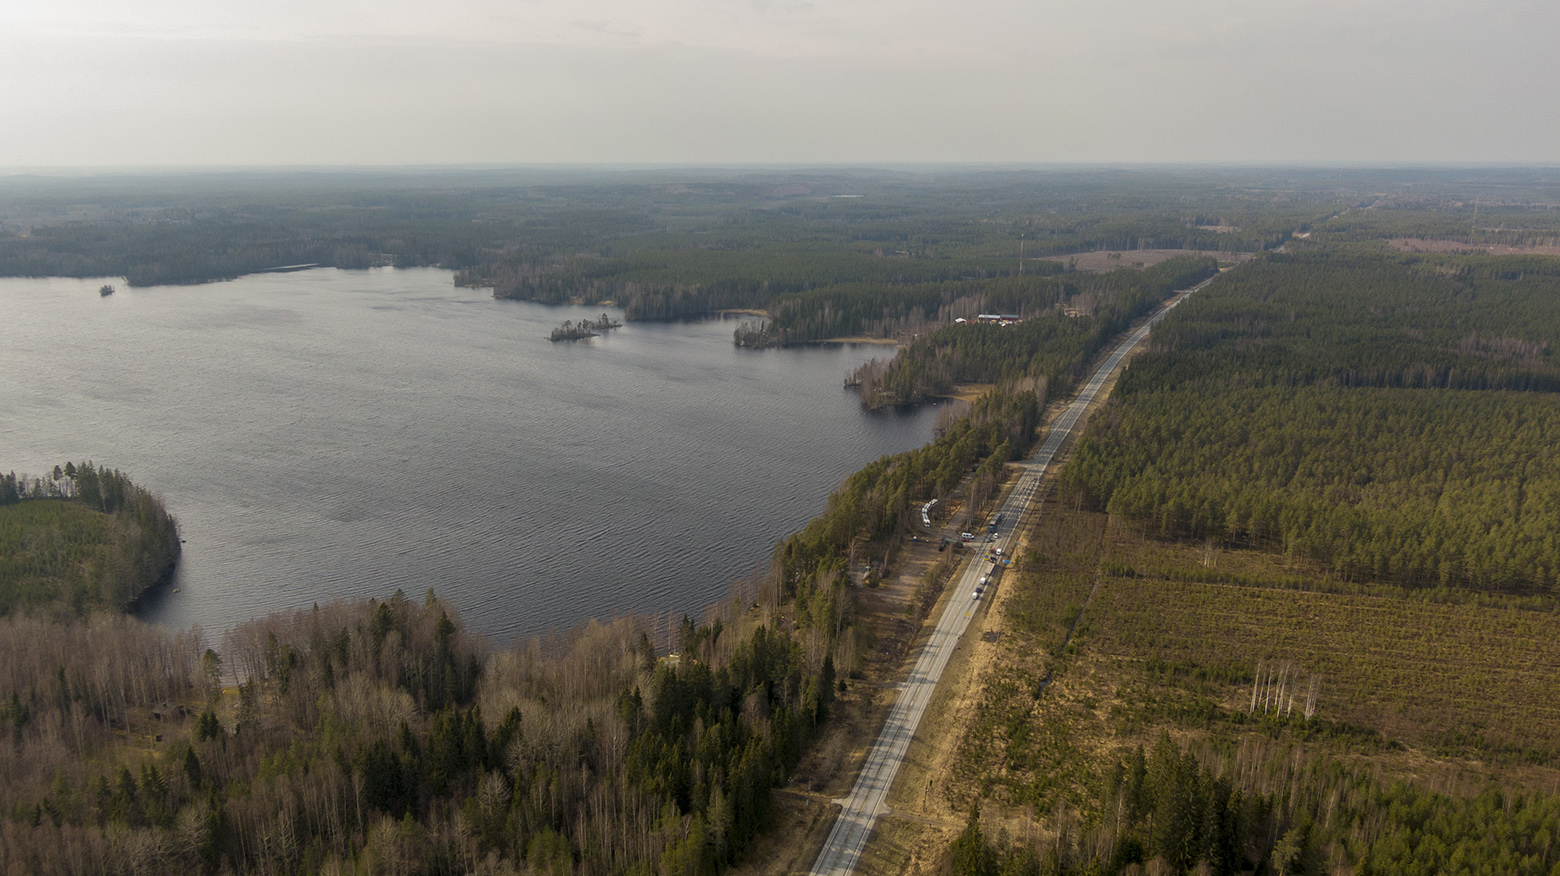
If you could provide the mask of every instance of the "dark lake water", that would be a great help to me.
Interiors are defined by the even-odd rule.
[[[389,595],[399,588],[416,599],[431,586],[458,607],[469,626],[499,641],[626,613],[699,610],[764,565],[776,541],[816,514],[844,475],[881,456],[929,441],[936,410],[869,413],[840,385],[846,372],[886,348],[858,346],[752,351],[733,347],[734,320],[628,325],[603,338],[554,345],[546,337],[556,324],[601,310],[494,301],[487,290],[455,288],[446,270],[381,270],[260,275],[204,286],[127,289],[100,299],[97,280],[0,278],[0,468],[37,475],[69,459],[116,467],[164,498],[188,539],[176,582],[144,610],[144,617],[179,628],[199,624],[210,637],[250,617],[340,597]]]

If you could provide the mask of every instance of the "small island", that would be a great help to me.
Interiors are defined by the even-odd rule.
[[[598,336],[601,333],[611,329],[621,327],[621,323],[612,320],[605,312],[597,320],[584,319],[577,323],[566,321],[552,331],[550,341],[576,340]]]

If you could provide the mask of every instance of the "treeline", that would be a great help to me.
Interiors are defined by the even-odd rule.
[[[1012,258],[959,256],[938,258],[885,255],[850,244],[807,243],[733,251],[713,249],[665,251],[610,258],[579,256],[553,259],[546,264],[516,264],[485,276],[476,271],[460,274],[457,282],[494,286],[495,296],[553,303],[609,301],[623,307],[627,319],[659,319],[706,314],[725,309],[762,309],[770,315],[758,336],[750,329],[743,343],[748,346],[790,345],[848,336],[895,337],[936,330],[959,317],[970,319],[985,311],[1033,316],[1076,297],[1091,312],[1100,306],[1097,300],[1131,296],[1127,287],[1154,287],[1166,275],[1188,272],[1184,258],[1169,267],[1155,266],[1149,279],[1138,279],[1136,270],[1115,272],[1107,279],[1092,275],[1062,274],[1060,263],[1040,262],[1027,265],[1021,275]]]
[[[516,246],[520,239],[544,248],[575,247],[600,235],[603,228],[615,233],[646,227],[628,211],[575,210],[573,216],[551,207],[554,220],[539,228],[528,225],[550,198],[537,190],[538,180],[517,179],[504,173],[235,173],[74,178],[18,177],[3,182],[5,211],[0,219],[0,276],[124,276],[133,285],[211,282],[282,266],[308,264],[344,268],[435,265],[458,269],[476,264],[489,252]]]
[[[1013,259],[959,257],[902,257],[867,248],[860,243],[815,240],[734,248],[668,248],[610,256],[572,255],[494,265],[460,274],[457,283],[493,286],[495,297],[554,303],[610,301],[624,308],[628,320],[663,319],[706,314],[724,309],[766,309],[775,315],[773,343],[801,343],[863,332],[866,320],[881,319],[892,305],[935,314],[937,306],[971,294],[972,281],[1017,272]],[[817,325],[807,321],[842,300],[849,312],[833,313]],[[1035,273],[1055,272],[1057,265],[1030,269]]]
[[[497,294],[546,301],[611,299],[629,307],[630,318],[665,318],[725,307],[763,307],[755,300],[843,283],[905,286],[1011,274],[1022,246],[1028,274],[1057,269],[1035,261],[1095,250],[1178,249],[1256,253],[1287,243],[1292,232],[1314,232],[1313,240],[1373,241],[1398,235],[1464,239],[1472,243],[1540,243],[1557,239],[1552,178],[1525,168],[1470,172],[1414,171],[1179,170],[973,171],[963,173],[708,171],[582,172],[534,170],[244,173],[57,179],[18,176],[0,186],[0,276],[125,276],[134,284],[207,282],[285,265],[308,264],[341,267],[437,265],[459,271],[467,285],[493,285]],[[1514,202],[1512,192],[1531,193],[1530,204]]]
[[[836,284],[806,291],[779,295],[765,305],[771,317],[763,328],[768,344],[786,345],[849,336],[898,337],[938,330],[959,318],[974,319],[979,313],[1000,312],[1028,317],[1049,309],[1077,291],[1076,286],[1041,276],[995,273],[988,279],[886,286],[856,283]]]
[[[136,485],[122,473],[87,462],[56,467],[49,477],[32,479],[12,473],[0,475],[0,616],[23,607],[81,614],[92,608],[121,609],[170,572],[181,553],[177,524],[157,497]]]
[[[435,265],[458,267],[472,262],[481,247],[499,242],[471,229],[409,216],[384,225],[380,213],[343,208],[330,211],[328,219],[305,209],[275,211],[256,208],[162,210],[151,217],[122,217],[37,225],[23,234],[0,233],[0,276],[123,276],[131,286],[206,283],[287,266],[307,264],[352,269],[386,265],[406,266]]]
[[[955,876],[1045,876],[1157,872],[1206,874],[1355,872],[1359,874],[1489,872],[1546,876],[1560,860],[1553,832],[1560,819],[1560,798],[1545,794],[1514,794],[1491,788],[1472,798],[1439,794],[1405,783],[1383,781],[1364,769],[1281,746],[1265,758],[1210,752],[1201,759],[1162,735],[1149,755],[1140,746],[1116,761],[1086,820],[1048,844],[1024,845],[1002,835],[990,840],[975,816],[949,850],[948,871]]]
[[[21,617],[0,621],[0,714],[6,719],[0,761],[0,866],[31,873],[574,873],[715,874],[742,856],[767,818],[770,790],[790,773],[825,717],[836,689],[831,630],[804,639],[786,622],[729,605],[703,626],[685,618],[671,657],[651,645],[648,627],[629,620],[579,629],[568,642],[538,643],[490,655],[430,593],[420,605],[404,598],[322,606],[252,621],[227,634],[220,655],[190,634],[176,635],[108,615],[68,622]]]
[[[915,340],[885,365],[871,364],[857,375],[862,401],[870,406],[917,403],[950,392],[957,383],[989,383],[1018,379],[1041,380],[1061,391],[1066,391],[1105,345],[1135,320],[1151,312],[1177,290],[1188,288],[1217,272],[1216,262],[1211,258],[1180,257],[1141,271],[1120,270],[1081,282],[1070,297],[1075,303],[1087,299],[1090,312],[1070,315],[1053,308],[1036,312],[1045,302],[996,298],[995,304],[1029,306],[1032,315],[1015,325],[965,324],[947,326]]]
[[[1384,581],[1414,587],[1450,586],[1523,593],[1553,591],[1560,568],[1560,550],[1547,523],[1560,505],[1560,476],[1548,452],[1560,423],[1554,389],[1560,389],[1560,373],[1550,351],[1560,339],[1560,261],[1530,258],[1390,257],[1325,253],[1296,257],[1272,256],[1227,275],[1175,311],[1154,333],[1154,349],[1138,357],[1122,379],[1110,407],[1093,420],[1059,486],[1064,499],[1136,521],[1145,533],[1280,550],[1348,579]]]
[[[526,170],[299,173],[239,173],[56,179],[20,176],[3,182],[0,200],[0,276],[126,276],[132,284],[198,283],[294,264],[360,268],[376,265],[434,265],[467,272],[464,281],[539,300],[613,297],[631,305],[632,318],[661,318],[717,305],[720,284],[774,279],[782,288],[810,288],[839,282],[893,283],[957,280],[1015,264],[1020,235],[1032,257],[1110,247],[1189,246],[1250,251],[1280,241],[1287,228],[1333,212],[1338,195],[1324,189],[1269,192],[1250,174],[764,172],[713,174],[704,171],[579,172]],[[726,252],[743,264],[735,271],[713,266],[701,252]],[[1196,227],[1227,216],[1242,229],[1225,235]],[[796,275],[791,265],[811,262],[803,287],[785,287]],[[612,287],[630,281],[643,287],[637,295]],[[852,264],[843,273],[822,263],[829,260]],[[830,199],[841,188],[861,199]],[[887,262],[862,274],[862,264]]]
[[[1481,205],[1473,199],[1444,200],[1432,205],[1417,199],[1378,205],[1371,209],[1349,210],[1318,225],[1314,238],[1330,243],[1379,241],[1384,239],[1403,238],[1461,242],[1472,248],[1491,246],[1560,246],[1560,215],[1550,206],[1503,203],[1486,198]]]
[[[1327,385],[1560,391],[1560,369],[1553,356],[1560,348],[1560,259],[1534,256],[1464,256],[1386,255],[1323,251],[1292,255],[1276,253],[1248,263],[1198,294],[1155,331],[1153,343],[1157,354],[1138,358],[1123,380],[1122,391],[1132,393],[1139,385],[1176,386],[1186,382],[1216,381],[1223,386],[1274,386]]]
[[[1062,497],[1136,521],[1150,535],[1272,550],[1318,563],[1346,580],[1372,580],[1416,588],[1461,587],[1512,593],[1553,593],[1560,582],[1560,546],[1553,525],[1560,516],[1560,467],[1553,465],[1553,446],[1560,433],[1560,398],[1546,394],[1473,393],[1452,391],[1266,387],[1209,393],[1193,389],[1138,393],[1091,428],[1062,479]]]
[[[858,562],[890,563],[902,528],[912,522],[921,502],[946,496],[970,475],[965,502],[970,514],[977,515],[1002,482],[1006,463],[1024,456],[1034,443],[1045,399],[1044,386],[1011,384],[989,392],[976,401],[968,415],[954,421],[943,435],[920,449],[884,457],[851,475],[829,498],[825,512],[776,546],[775,565],[785,595],[795,600],[797,618],[826,629],[842,622],[848,609],[848,564],[853,555]]]

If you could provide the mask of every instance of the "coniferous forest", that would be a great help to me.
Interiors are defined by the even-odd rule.
[[[1115,406],[1094,422],[1064,478],[1062,492],[1084,505],[1123,516],[1158,536],[1266,547],[1321,564],[1344,579],[1379,581],[1419,588],[1456,587],[1511,593],[1554,593],[1560,566],[1560,469],[1552,452],[1560,427],[1560,374],[1551,353],[1560,342],[1560,261],[1537,259],[1323,254],[1269,257],[1217,282],[1176,312],[1155,334],[1154,349],[1137,359],[1118,389]]]
[[[1054,506],[1005,619],[1031,637],[1004,647],[1015,665],[996,669],[981,684],[981,706],[959,735],[948,805],[973,813],[942,859],[950,873],[1552,873],[1557,865],[1554,723],[1544,703],[1552,675],[1560,485],[1553,332],[1560,323],[1560,262],[1548,257],[1394,252],[1351,243],[1265,255],[1223,275],[1171,313],[1128,368],[1059,477]],[[1014,810],[1049,812],[1050,833],[1013,834]]]

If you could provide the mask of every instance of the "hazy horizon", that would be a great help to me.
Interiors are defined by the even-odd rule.
[[[832,5],[764,0],[724,4],[688,0],[501,3],[467,0],[430,11],[404,0],[367,9],[286,1],[255,8],[182,0],[23,2],[0,10],[0,110],[9,121],[0,136],[0,168],[190,169],[278,167],[996,165],[1094,164],[1403,165],[1560,164],[1560,56],[1548,43],[1560,27],[1560,8],[1531,2],[1488,2],[1473,10],[1451,0],[1241,4],[1210,0],[1167,6],[1134,0],[1037,6],[982,0],[963,4],[862,2]]]

